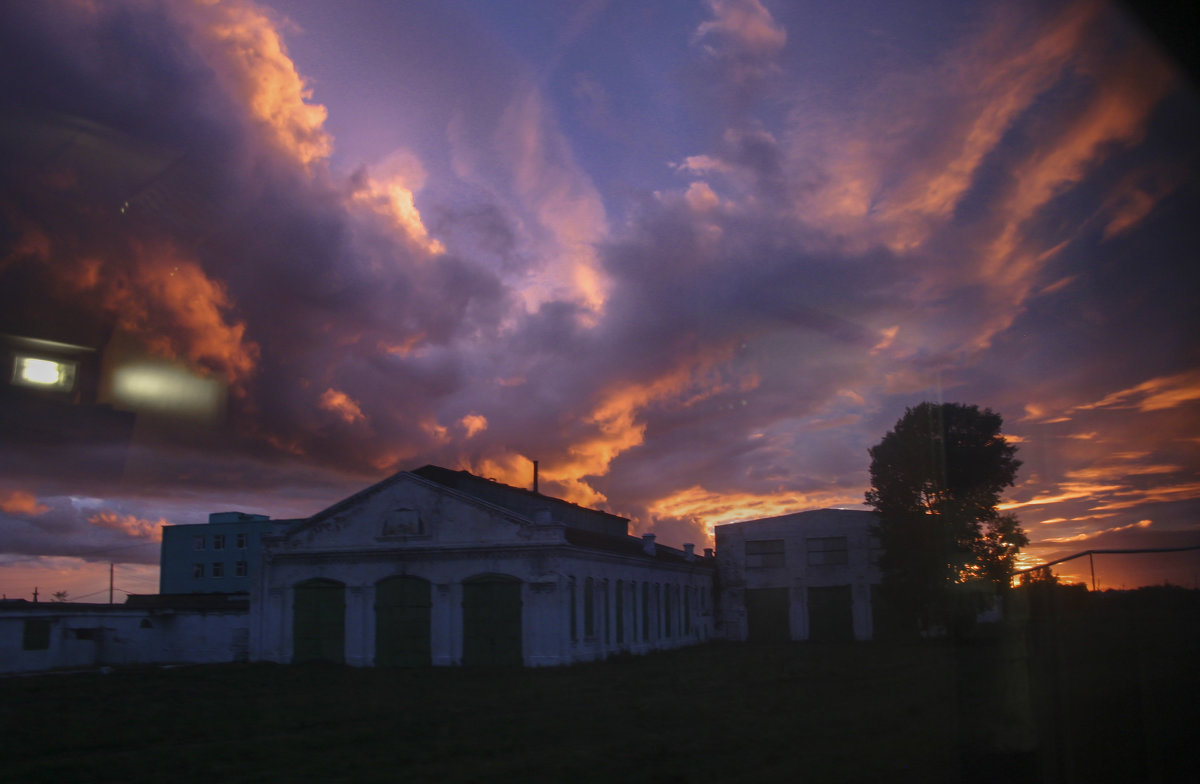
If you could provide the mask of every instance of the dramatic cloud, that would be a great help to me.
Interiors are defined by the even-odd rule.
[[[18,389],[0,422],[0,549],[20,559],[21,586],[39,570],[114,559],[150,565],[158,525],[204,521],[206,512],[239,507],[283,517],[306,515],[390,472],[435,462],[528,487],[537,460],[541,491],[614,511],[667,544],[708,543],[714,524],[820,506],[857,506],[867,485],[867,452],[910,406],[924,399],[958,400],[999,410],[1025,464],[1006,504],[1032,532],[1031,559],[1097,541],[1156,541],[1198,534],[1200,443],[1195,302],[1200,103],[1151,42],[1106,2],[949,4],[921,20],[887,2],[842,10],[743,0],[657,10],[602,2],[566,14],[549,1],[520,16],[500,7],[322,2],[60,2],[5,4],[0,19],[0,336],[7,346],[53,345],[70,354],[80,380],[69,399]]]

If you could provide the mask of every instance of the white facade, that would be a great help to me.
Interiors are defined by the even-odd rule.
[[[253,659],[286,662],[322,657],[356,666],[396,663],[451,665],[490,664],[557,665],[698,643],[712,637],[713,559],[656,545],[651,535],[641,540],[609,533],[616,517],[463,474],[466,492],[406,471],[394,476],[263,542],[264,558],[258,582],[251,589],[251,651]],[[469,493],[473,482],[490,498],[514,497],[509,509]],[[584,530],[587,515],[602,516],[596,529]],[[516,512],[510,507],[537,508],[531,515]]]
[[[877,518],[871,511],[824,509],[717,526],[715,536],[720,588],[718,614],[721,620],[721,636],[733,640],[867,640],[873,637],[872,598],[881,576],[875,563],[876,543],[869,530]]]

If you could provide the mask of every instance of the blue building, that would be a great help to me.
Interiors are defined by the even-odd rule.
[[[258,571],[261,552],[261,536],[280,530],[295,520],[271,520],[268,516],[233,511],[210,514],[208,524],[176,525],[164,526],[160,562],[160,594],[200,593],[228,593],[247,592]]]

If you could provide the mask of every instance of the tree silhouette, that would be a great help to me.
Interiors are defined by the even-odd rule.
[[[880,515],[875,531],[883,551],[879,563],[883,578],[882,593],[892,620],[905,632],[954,622],[954,587],[982,577],[1003,586],[1013,569],[1016,554],[1029,541],[1014,516],[1000,514],[997,509],[1003,489],[1012,485],[1021,462],[1014,457],[1016,450],[1000,433],[1003,418],[989,410],[961,404],[924,402],[908,410],[879,444],[870,449],[872,486],[865,499]]]

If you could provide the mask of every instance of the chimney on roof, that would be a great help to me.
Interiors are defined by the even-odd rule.
[[[714,552],[713,548],[705,548],[704,553],[704,558],[711,558],[714,556]]]
[[[656,535],[652,533],[642,535],[643,547],[644,552],[648,555],[654,556],[656,553],[655,541]]]
[[[693,543],[685,543],[683,546],[685,555],[685,559],[690,562],[695,560],[694,545]]]
[[[536,495],[539,491],[538,484],[539,462],[536,460],[533,461],[533,483],[532,490]]]

